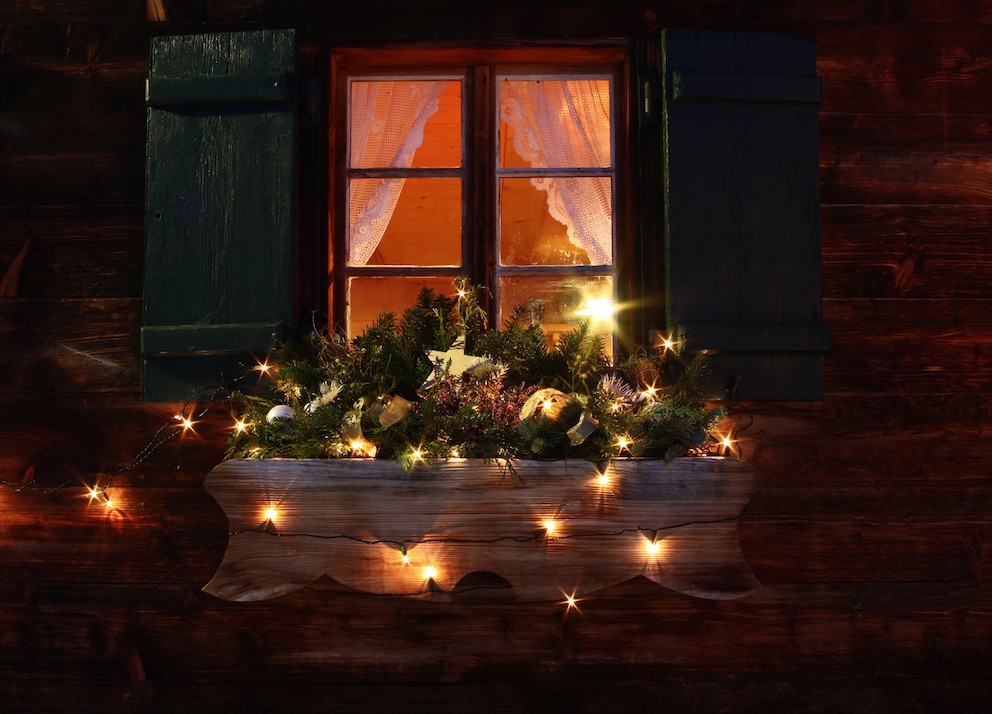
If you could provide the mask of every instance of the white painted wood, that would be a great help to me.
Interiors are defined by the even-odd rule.
[[[452,459],[418,466],[408,473],[395,462],[370,460],[288,460],[226,461],[209,473],[205,486],[228,515],[231,530],[226,556],[204,591],[223,599],[245,601],[272,598],[306,586],[325,574],[342,584],[366,592],[411,597],[447,598],[469,572],[488,572],[507,580],[519,600],[544,600],[585,593],[640,576],[694,597],[717,599],[740,597],[761,587],[741,553],[736,526],[758,485],[754,469],[742,461],[717,457],[679,458],[669,464],[656,460],[620,459],[608,463],[603,483],[597,465],[583,461],[517,461],[510,466],[478,460]],[[555,531],[546,533],[544,520],[555,519]],[[647,547],[652,540],[658,544],[654,554]]]

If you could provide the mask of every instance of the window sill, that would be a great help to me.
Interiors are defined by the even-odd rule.
[[[204,592],[229,601],[254,601],[276,597],[307,586],[325,575],[350,588],[377,594],[445,600],[458,593],[459,582],[469,573],[489,572],[508,582],[518,600],[562,600],[641,576],[675,591],[698,598],[731,600],[761,587],[741,552],[737,531],[739,521],[759,484],[753,468],[740,460],[715,457],[689,457],[668,463],[646,459],[612,460],[603,480],[595,465],[584,461],[515,461],[512,468],[478,460],[454,459],[418,466],[407,474],[397,462],[369,460],[231,460],[216,466],[207,477],[206,488],[228,515],[230,530],[226,555]]]

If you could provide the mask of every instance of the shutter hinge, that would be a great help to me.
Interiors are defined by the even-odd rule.
[[[641,126],[657,126],[659,123],[659,102],[661,93],[660,89],[661,85],[659,80],[654,77],[642,77],[640,83],[640,110],[639,114]]]

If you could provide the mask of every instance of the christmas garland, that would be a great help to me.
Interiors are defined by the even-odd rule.
[[[322,331],[281,347],[273,393],[264,397],[235,392],[232,399],[240,424],[230,439],[227,458],[395,458],[409,468],[419,461],[455,457],[509,460],[578,458],[600,461],[619,456],[675,457],[708,451],[716,442],[709,433],[726,410],[706,406],[699,384],[705,365],[702,354],[686,359],[672,349],[646,350],[614,362],[607,357],[603,340],[585,321],[551,345],[539,325],[532,324],[526,307],[515,310],[501,329],[490,329],[479,301],[480,288],[458,278],[455,298],[424,288],[413,305],[400,318],[385,312],[354,340]]]

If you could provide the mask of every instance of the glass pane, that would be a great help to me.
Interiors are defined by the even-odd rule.
[[[353,277],[348,280],[349,299],[348,318],[348,337],[359,335],[384,312],[393,312],[397,319],[401,318],[405,310],[413,306],[420,291],[425,286],[434,289],[437,293],[454,296],[455,292],[452,277]]]
[[[499,137],[500,166],[504,168],[612,168],[611,106],[611,82],[610,78],[590,79],[505,79],[500,80]]]
[[[506,178],[499,181],[500,230],[499,249],[500,265],[613,265],[612,187],[610,177],[555,177],[551,178]]]
[[[461,215],[462,203],[460,178],[408,178],[404,179],[352,179],[350,183],[350,223],[348,265],[437,266],[461,266]]]
[[[461,82],[456,80],[385,80],[353,81],[351,85],[350,128],[350,167],[357,168],[460,167],[462,162]]]
[[[572,331],[584,319],[591,319],[595,333],[604,336],[608,354],[612,354],[612,337],[614,333],[613,284],[612,276],[503,276],[499,278],[499,311],[498,324],[502,324],[517,306],[526,306],[533,322],[539,323],[548,337],[549,345],[553,345],[561,334]]]

